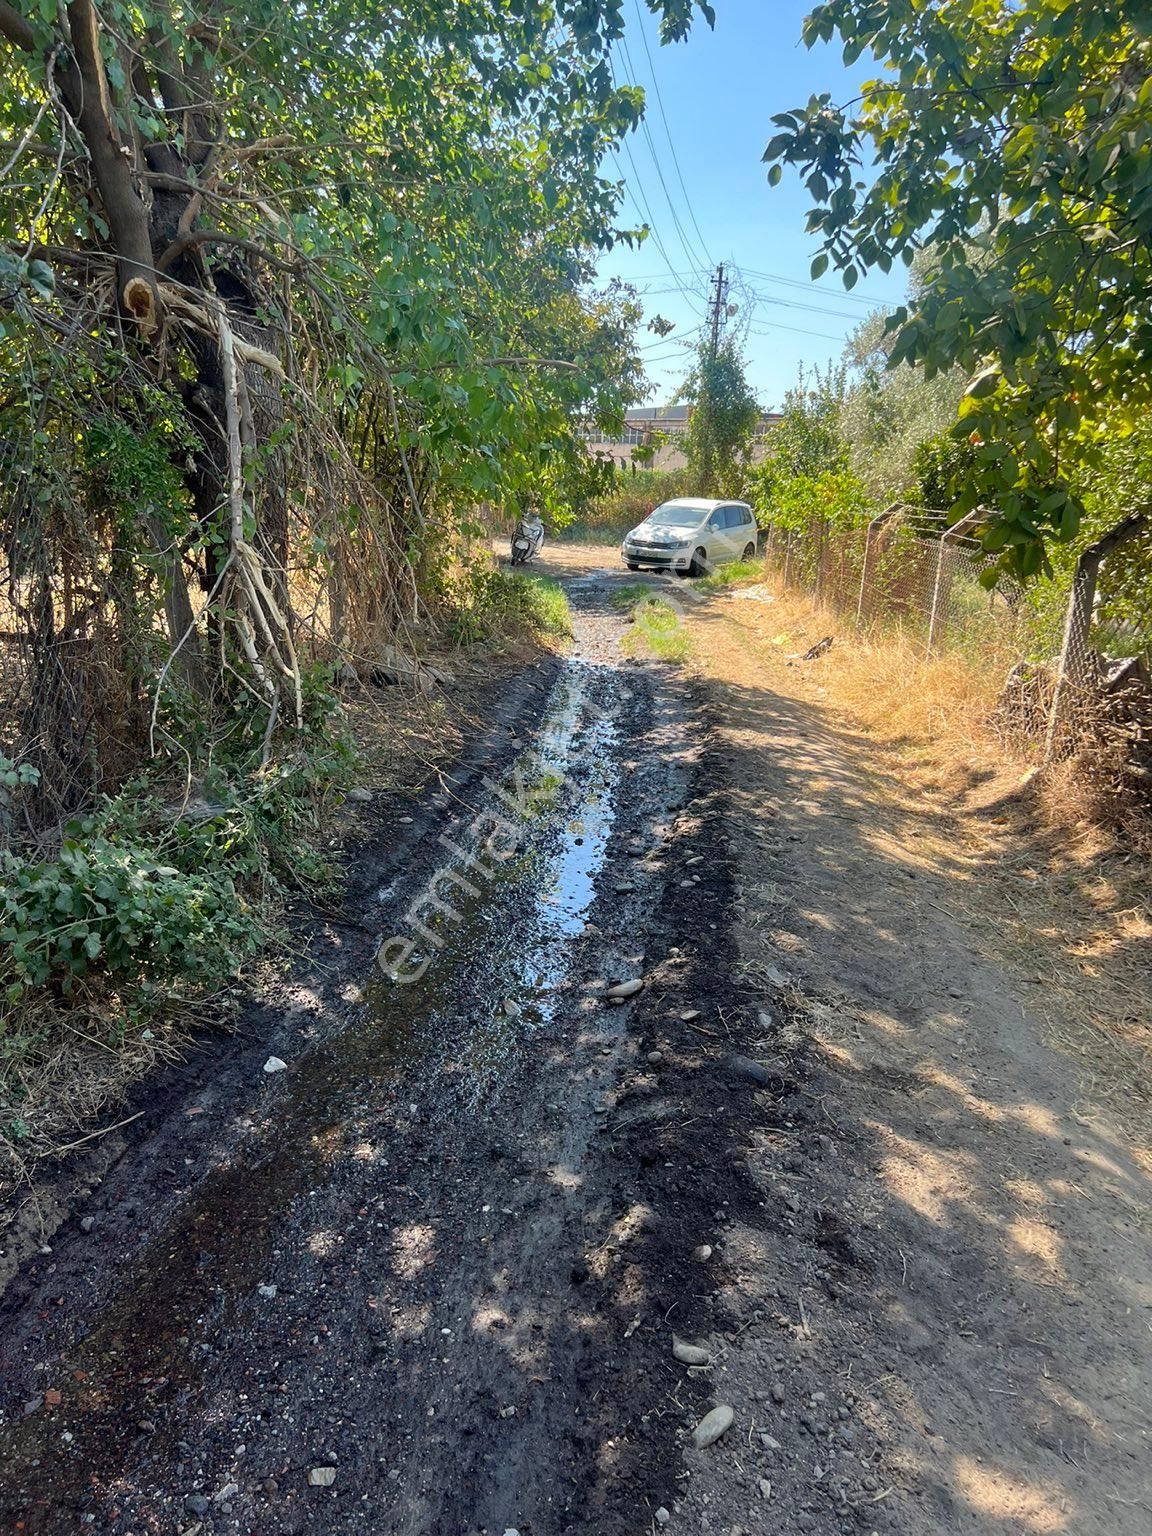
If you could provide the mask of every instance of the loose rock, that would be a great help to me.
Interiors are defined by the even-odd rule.
[[[308,1485],[315,1487],[331,1487],[336,1481],[336,1468],[331,1466],[318,1466],[310,1469],[308,1473]]]
[[[604,995],[608,1000],[627,999],[633,997],[642,990],[644,983],[643,978],[633,978],[615,984],[609,987]]]
[[[708,1350],[699,1345],[693,1344],[680,1338],[673,1334],[672,1352],[675,1359],[687,1365],[698,1366],[709,1364],[710,1354]]]
[[[730,1075],[750,1081],[760,1086],[767,1086],[771,1080],[771,1073],[763,1064],[743,1055],[733,1054],[726,1059],[725,1068]]]
[[[267,1074],[277,1073],[286,1070],[287,1063],[280,1058],[275,1056],[270,1056],[265,1063],[262,1070]]]
[[[201,1516],[209,1513],[210,1505],[208,1498],[199,1494],[187,1495],[184,1501],[185,1508],[193,1515]]]
[[[712,1409],[700,1422],[693,1431],[692,1437],[693,1443],[697,1449],[703,1449],[711,1445],[721,1438],[732,1425],[734,1418],[734,1410],[730,1405],[722,1404]]]
[[[666,1527],[671,1521],[671,1515],[666,1507],[662,1506],[655,1511],[655,1519],[657,1524],[662,1527]]]

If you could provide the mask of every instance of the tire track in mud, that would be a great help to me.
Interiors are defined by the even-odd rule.
[[[728,1132],[734,1088],[680,1013],[705,1001],[739,1026],[725,926],[731,890],[717,808],[724,774],[688,685],[664,668],[620,665],[610,580],[573,582],[578,647],[551,687],[533,747],[503,786],[478,761],[460,771],[394,880],[368,859],[357,884],[366,927],[410,941],[409,970],[430,962],[411,986],[372,975],[368,934],[329,936],[297,980],[294,1026],[248,1053],[247,1071],[273,1048],[291,1065],[256,1095],[222,1095],[208,1138],[179,1122],[159,1138],[173,1163],[193,1135],[200,1179],[148,1223],[155,1159],[129,1155],[106,1189],[145,1216],[142,1251],[108,1252],[90,1274],[91,1246],[72,1228],[8,1310],[0,1513],[13,1531],[240,1532],[392,1535],[646,1531],[655,1506],[673,1500],[680,1453],[669,1416],[705,1391],[671,1366],[664,1312],[674,1305],[677,1328],[706,1327],[707,1262],[694,1256],[719,1218],[751,1198]],[[605,1007],[604,980],[644,974],[649,983],[638,1004]],[[480,877],[473,834],[490,825]],[[443,904],[416,907],[431,885]],[[521,803],[522,839],[507,832]]]

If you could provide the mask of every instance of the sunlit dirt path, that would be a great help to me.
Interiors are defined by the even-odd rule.
[[[302,921],[299,961],[282,994],[254,1001],[238,1049],[212,1074],[193,1076],[8,1292],[0,1318],[0,1531],[148,1536],[629,1536],[668,1530],[731,1536],[863,1533],[1132,1536],[1149,1530],[1149,1181],[1064,1059],[1045,1046],[1026,984],[975,953],[953,897],[981,878],[974,849],[841,719],[797,696],[729,600],[649,577],[681,606],[696,654],[682,669],[625,658],[616,551],[559,546],[543,565],[566,581],[578,618],[572,656],[531,668],[493,702],[490,724],[434,798],[385,804],[350,870],[345,922]],[[697,1449],[691,1432],[714,1406],[732,1410],[722,1438]],[[632,978],[644,986],[616,1003],[607,989]]]

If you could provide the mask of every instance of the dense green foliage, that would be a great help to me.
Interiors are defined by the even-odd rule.
[[[616,471],[611,489],[588,502],[572,521],[560,528],[561,537],[568,539],[615,540],[643,520],[652,509],[665,501],[690,493],[692,478],[690,470],[662,470],[641,469],[634,471]]]
[[[562,594],[543,582],[493,575],[483,551],[490,527],[529,497],[559,516],[611,486],[611,472],[585,453],[583,427],[615,427],[642,387],[633,293],[594,285],[595,258],[616,241],[642,238],[619,222],[621,188],[601,173],[606,154],[641,118],[643,93],[614,85],[609,50],[623,29],[619,0],[414,0],[390,11],[355,0],[185,4],[180,0],[0,0],[0,589],[5,647],[0,715],[0,834],[5,844],[1,1030],[34,994],[93,1009],[105,1022],[233,971],[267,923],[277,890],[321,879],[319,820],[352,768],[334,682],[369,676],[387,655],[568,626]],[[670,42],[710,8],[696,0],[647,0]]]
[[[685,446],[694,493],[712,498],[738,494],[761,407],[746,380],[744,360],[736,337],[724,337],[714,349],[707,341],[700,345],[696,361],[680,393],[692,408]]]
[[[814,202],[808,225],[824,242],[813,276],[833,265],[850,288],[862,272],[930,252],[933,278],[891,321],[890,361],[920,363],[928,380],[959,368],[970,379],[957,429],[977,448],[957,493],[955,512],[987,505],[984,545],[1023,578],[1041,571],[1047,547],[1075,538],[1086,506],[1069,469],[1096,458],[1105,438],[1132,431],[1152,402],[1152,18],[1143,0],[1114,0],[1087,7],[1068,0],[946,0],[930,6],[914,1],[831,0],[814,8],[803,26],[806,43],[839,37],[849,62],[870,51],[882,67],[856,103],[839,107],[825,94],[773,119],[779,130],[766,149],[775,181],[785,165],[799,168]]]

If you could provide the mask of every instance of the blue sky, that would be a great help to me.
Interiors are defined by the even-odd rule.
[[[619,276],[640,290],[647,318],[658,313],[677,324],[664,342],[645,331],[641,342],[654,390],[648,403],[667,403],[685,373],[685,346],[696,337],[706,309],[709,271],[719,261],[733,268],[732,299],[751,322],[747,345],[749,380],[766,407],[776,406],[801,365],[838,358],[848,332],[879,303],[898,303],[904,294],[900,273],[870,275],[848,295],[834,273],[813,284],[808,271],[819,244],[804,232],[808,200],[795,172],[770,189],[761,155],[773,129],[771,114],[805,103],[810,94],[829,90],[837,101],[850,100],[877,68],[866,59],[845,70],[836,47],[805,48],[799,41],[806,0],[717,0],[714,32],[698,17],[687,43],[660,47],[655,21],[641,0],[624,0],[626,38],[615,54],[616,79],[643,85],[648,96],[645,124],[605,166],[605,173],[625,181],[625,217],[637,226],[649,221],[660,243],[651,236],[634,252],[621,245],[598,263],[601,280]]]

